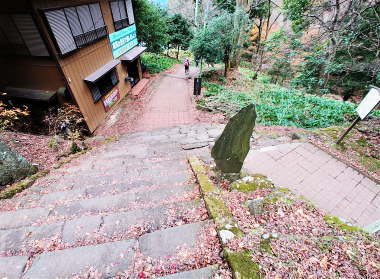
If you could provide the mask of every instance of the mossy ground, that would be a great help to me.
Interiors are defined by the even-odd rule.
[[[272,182],[266,178],[266,176],[259,174],[253,174],[255,175],[251,175],[244,177],[248,179],[244,180],[244,178],[231,183],[231,188],[232,190],[236,190],[242,192],[249,193],[247,192],[252,192],[260,188],[273,188],[273,185],[274,186]]]
[[[251,252],[247,250],[239,251],[232,251],[228,249],[224,249],[224,254],[232,269],[234,274],[234,278],[239,279],[261,279],[262,277],[258,264],[253,262],[251,258]]]
[[[357,126],[349,132],[340,144],[336,144],[337,139],[342,135],[347,127],[332,127],[321,129],[313,130],[314,135],[312,135],[325,145],[329,146],[333,150],[339,152],[342,159],[347,158],[347,162],[351,164],[354,162],[355,166],[358,166],[374,175],[375,178],[380,179],[380,166],[379,143],[376,128],[375,120],[372,124],[371,120],[357,123]]]
[[[335,216],[326,215],[325,217],[324,215],[324,221],[325,219],[326,223],[330,225],[341,229],[350,232],[364,232],[364,230],[359,227],[348,224],[342,221],[342,220]]]
[[[326,216],[321,212],[309,201],[296,195],[286,188],[276,188],[264,175],[256,175],[244,187],[225,187],[217,184],[224,179],[220,177],[214,178],[215,172],[206,172],[207,166],[204,166],[203,175],[210,176],[208,180],[217,188],[217,192],[203,193],[211,217],[215,220],[218,230],[228,230],[234,233],[236,237],[222,244],[225,258],[232,269],[234,278],[251,278],[255,279],[265,277],[272,278],[277,274],[288,274],[294,278],[298,278],[297,271],[303,268],[303,263],[289,256],[288,250],[282,247],[287,247],[296,254],[303,254],[306,250],[310,253],[315,253],[315,257],[321,259],[323,267],[331,265],[330,269],[319,270],[324,274],[322,278],[333,278],[332,274],[341,273],[345,275],[355,272],[370,274],[364,258],[359,256],[366,252],[372,260],[376,258],[376,250],[365,247],[369,243],[373,243],[374,247],[380,247],[377,239],[356,226],[353,226],[334,216]],[[246,200],[258,197],[264,198],[263,214],[258,217],[249,214]],[[328,259],[339,257],[346,257],[349,252],[348,267],[350,271],[340,269],[340,265],[336,265]],[[314,271],[307,271],[307,275],[314,276]],[[239,182],[248,182],[246,179]],[[380,268],[377,264],[374,268]],[[291,269],[283,268],[286,266]]]

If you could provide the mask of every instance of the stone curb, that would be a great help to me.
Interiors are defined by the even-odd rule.
[[[258,264],[251,261],[250,251],[242,251],[236,252],[232,251],[226,247],[226,242],[233,237],[240,237],[244,235],[233,218],[233,214],[232,213],[221,199],[216,196],[220,192],[208,176],[207,171],[202,162],[195,155],[187,158],[199,184],[202,196],[209,214],[216,224],[219,238],[223,249],[223,256],[232,270],[233,279],[258,279],[262,278]]]

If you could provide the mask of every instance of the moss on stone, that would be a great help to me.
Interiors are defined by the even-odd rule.
[[[204,193],[213,192],[217,192],[218,190],[211,180],[209,179],[207,175],[201,173],[196,175],[201,188]]]
[[[226,248],[224,250],[224,254],[233,272],[234,278],[239,279],[259,279],[263,278],[260,271],[258,263],[253,262],[251,256],[251,252],[247,250],[239,251],[232,251]]]
[[[256,189],[263,188],[270,188],[274,187],[273,183],[266,178],[265,176],[259,175],[256,175],[252,176],[248,176],[246,180],[242,179],[236,181],[231,184],[231,189],[233,189],[242,192],[246,192],[244,193],[255,191]]]
[[[118,136],[110,136],[106,137],[103,141],[104,144],[106,144],[114,141],[118,139]]]
[[[230,218],[232,218],[232,214],[228,208],[221,199],[207,195],[205,195],[205,201],[210,213],[211,217],[215,219]]]
[[[271,246],[270,238],[266,239],[261,240],[260,245],[260,247],[261,251],[265,252],[269,254],[273,255],[273,252]]]
[[[195,175],[200,185],[201,189],[203,193],[213,192],[217,192],[218,190],[217,188],[207,175],[206,169],[198,158],[194,156],[188,158],[188,160]]]
[[[275,196],[268,196],[264,198],[264,202],[267,203],[276,203],[279,199],[279,197]]]
[[[350,225],[346,223],[337,217],[335,216],[326,215],[324,218],[325,222],[331,226],[333,226],[349,232],[361,232],[365,233],[365,231],[361,228],[356,226]]]
[[[277,188],[276,191],[282,193],[290,193],[291,191],[287,188],[279,187],[281,188]]]
[[[196,157],[194,156],[192,156],[188,158],[189,164],[190,162],[191,167],[196,175],[201,174],[205,174],[206,172],[206,171],[200,160]]]
[[[17,183],[7,188],[0,192],[0,199],[7,199],[12,197],[16,194],[20,192],[21,192],[29,187],[38,179],[48,174],[50,170],[43,170],[33,175],[28,177]]]
[[[240,230],[237,226],[238,225],[234,225],[233,227],[229,229],[229,230],[237,236],[239,237],[243,237],[244,236],[244,232]]]

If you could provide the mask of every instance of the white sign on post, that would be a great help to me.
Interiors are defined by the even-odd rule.
[[[361,119],[362,121],[380,102],[380,89],[374,88],[372,88],[361,102],[357,108],[356,111]]]

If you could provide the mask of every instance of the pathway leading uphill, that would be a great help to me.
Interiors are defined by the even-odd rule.
[[[182,67],[178,64],[172,73],[163,75],[154,92],[145,112],[137,124],[138,129],[146,131],[121,136],[115,141],[104,146],[100,149],[91,151],[36,182],[33,186],[9,200],[0,200],[0,278],[122,278],[147,278],[172,274],[166,279],[191,278],[210,278],[216,273],[221,262],[219,241],[213,224],[210,220],[186,159],[189,154],[208,154],[208,146],[222,130],[221,125],[201,124],[188,124],[196,121],[194,108],[191,98],[191,81],[185,78]]]

